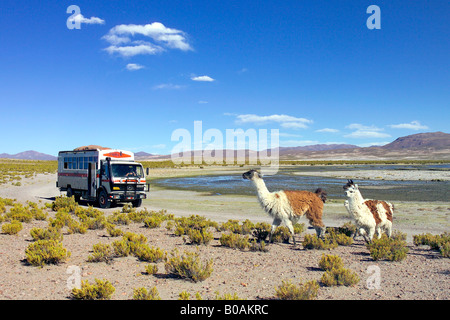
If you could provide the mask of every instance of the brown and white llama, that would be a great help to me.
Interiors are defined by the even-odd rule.
[[[319,188],[314,193],[309,191],[295,191],[283,190],[276,192],[269,192],[260,173],[255,170],[251,170],[243,174],[243,178],[252,181],[257,191],[258,199],[263,208],[273,219],[269,240],[272,241],[272,235],[276,228],[283,222],[289,230],[292,236],[294,244],[296,244],[293,226],[301,216],[306,215],[310,223],[315,229],[318,236],[322,236],[325,231],[325,227],[322,221],[323,207],[326,197],[326,192]]]
[[[359,233],[365,238],[366,242],[371,242],[376,233],[379,240],[383,229],[390,238],[392,232],[393,209],[395,207],[389,202],[377,200],[368,200],[364,199],[357,185],[352,180],[348,180],[347,184],[343,186],[345,194],[348,198],[344,204],[347,210],[354,219],[357,227],[354,237]]]

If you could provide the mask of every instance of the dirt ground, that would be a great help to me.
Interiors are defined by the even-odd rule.
[[[314,231],[309,229],[297,238],[297,247],[290,244],[270,244],[268,252],[252,252],[223,248],[219,242],[220,233],[215,231],[213,240],[207,245],[196,246],[185,243],[182,237],[176,236],[163,225],[156,229],[145,228],[141,222],[119,227],[124,230],[145,235],[149,245],[171,252],[175,247],[182,251],[196,251],[204,261],[213,259],[213,273],[208,279],[197,283],[172,277],[165,272],[163,262],[157,264],[158,272],[154,275],[146,275],[145,270],[146,263],[132,256],[114,259],[112,263],[94,263],[86,262],[94,243],[111,243],[119,238],[110,238],[105,230],[90,230],[85,234],[64,234],[63,244],[71,253],[69,260],[59,265],[47,265],[41,268],[28,265],[24,262],[26,248],[31,242],[30,230],[34,227],[46,227],[48,222],[39,220],[24,224],[24,229],[14,236],[0,234],[0,299],[37,299],[52,300],[69,299],[74,272],[80,272],[82,280],[106,279],[112,283],[116,290],[112,298],[116,300],[131,299],[134,288],[143,287],[149,288],[156,287],[162,299],[174,301],[183,290],[193,295],[198,292],[205,299],[214,299],[217,294],[236,293],[239,298],[248,300],[271,299],[275,298],[275,289],[284,280],[290,280],[295,284],[309,280],[319,280],[324,272],[318,268],[318,261],[324,253],[338,255],[343,259],[345,267],[355,271],[361,279],[354,287],[320,287],[317,299],[328,300],[339,300],[354,299],[358,300],[391,299],[449,300],[450,296],[450,261],[427,247],[415,247],[412,242],[412,235],[427,232],[438,234],[449,230],[450,203],[401,203],[394,221],[394,228],[407,234],[409,252],[406,259],[400,262],[373,261],[362,239],[357,240],[350,246],[340,246],[330,251],[306,250],[300,244],[304,235]],[[223,222],[232,219],[271,222],[259,206],[255,197],[241,196],[214,196],[191,192],[154,189],[143,205],[151,210],[165,209],[176,216],[198,214],[218,222]],[[21,187],[0,185],[0,197],[16,199],[20,202],[51,202],[53,197],[61,195],[55,185],[56,175],[39,175],[33,179],[23,180]],[[338,226],[350,220],[341,202],[332,201],[325,204],[324,221],[327,226]],[[371,289],[370,283],[378,275],[381,283],[378,289]],[[105,210],[106,214],[110,214],[119,207]],[[427,219],[423,218],[424,213],[429,214]],[[307,224],[306,218],[299,221]]]

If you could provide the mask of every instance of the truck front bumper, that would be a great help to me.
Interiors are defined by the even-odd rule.
[[[146,199],[147,198],[145,193],[127,194],[125,194],[122,192],[118,193],[111,193],[109,197],[111,199],[109,200],[122,201],[130,201],[142,199]]]

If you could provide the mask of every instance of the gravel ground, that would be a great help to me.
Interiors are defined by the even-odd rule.
[[[111,243],[119,238],[110,238],[105,230],[90,230],[85,234],[64,234],[63,244],[71,253],[69,260],[59,265],[48,265],[41,268],[28,265],[25,261],[25,249],[31,242],[30,229],[34,227],[47,227],[47,221],[35,221],[24,224],[24,229],[14,236],[0,234],[0,291],[0,299],[39,299],[50,300],[69,299],[72,270],[79,270],[82,280],[106,279],[112,283],[116,290],[112,298],[116,300],[131,299],[135,287],[156,287],[162,299],[171,300],[177,299],[180,292],[186,291],[192,294],[199,292],[204,299],[214,299],[217,291],[221,295],[226,293],[237,294],[239,298],[248,300],[271,299],[275,298],[275,289],[284,280],[290,280],[297,285],[300,281],[319,280],[324,272],[318,268],[318,261],[324,253],[339,255],[343,259],[345,267],[355,271],[360,277],[359,283],[352,287],[320,287],[317,299],[326,300],[341,300],[352,299],[361,300],[394,299],[446,300],[450,299],[450,274],[449,261],[426,247],[416,247],[408,240],[409,252],[406,259],[400,262],[373,261],[362,240],[357,240],[350,246],[341,246],[330,251],[306,250],[299,245],[305,233],[314,233],[308,229],[303,235],[297,236],[297,247],[290,244],[270,244],[268,252],[248,252],[221,247],[219,241],[220,233],[215,232],[213,240],[207,245],[194,246],[185,243],[182,237],[177,237],[163,225],[156,229],[145,228],[140,222],[119,227],[124,231],[144,234],[148,240],[148,244],[170,252],[175,247],[182,251],[197,251],[203,260],[214,259],[213,274],[204,281],[196,283],[172,277],[165,272],[163,262],[157,264],[159,270],[156,275],[147,275],[144,270],[147,264],[134,257],[116,258],[110,264],[86,262],[94,243]],[[14,198],[23,203],[28,200],[43,203],[51,201],[52,197],[59,195],[53,175],[40,175],[32,180],[23,182],[21,187],[5,186],[0,187],[0,197]],[[178,209],[184,214],[200,214],[217,221],[225,221],[240,215],[238,211],[228,215],[224,207],[220,207],[209,217],[209,213]],[[380,277],[380,288],[370,290],[366,282],[375,276],[375,271]],[[264,214],[261,210],[259,217],[256,213],[249,218],[253,221],[263,220]],[[436,234],[449,227],[445,225],[440,229],[434,229]],[[106,215],[121,208],[105,210]],[[151,200],[146,204],[152,210]],[[406,224],[401,231],[409,230]],[[343,220],[335,220],[340,225]]]

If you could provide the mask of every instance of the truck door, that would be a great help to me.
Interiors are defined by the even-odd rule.
[[[88,195],[95,198],[96,196],[96,172],[95,163],[91,162],[90,162],[88,166],[88,177],[87,181],[88,185]]]

